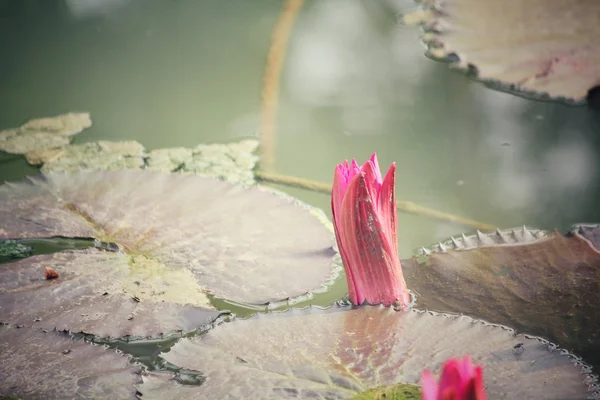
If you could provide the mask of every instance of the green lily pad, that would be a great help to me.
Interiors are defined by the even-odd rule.
[[[73,340],[68,334],[53,331],[45,332],[38,329],[17,328],[13,326],[0,325],[0,397],[31,399],[97,399],[136,399],[135,384],[141,382],[140,367],[132,363],[129,358],[105,347],[90,344],[80,340]]]
[[[52,174],[27,182],[0,187],[0,216],[4,221],[0,238],[92,237],[104,242],[117,244],[122,253],[69,252],[49,258],[32,259],[2,266],[8,273],[48,263],[66,278],[61,271],[63,264],[71,269],[81,294],[66,289],[67,281],[59,279],[60,296],[45,304],[49,307],[72,307],[60,302],[94,305],[97,296],[106,290],[115,308],[134,297],[162,306],[153,306],[157,323],[144,323],[131,331],[126,327],[133,325],[123,318],[128,312],[120,313],[115,327],[107,328],[104,321],[83,321],[79,314],[63,317],[46,310],[67,329],[112,336],[124,333],[143,336],[165,333],[173,329],[188,330],[189,324],[180,322],[182,310],[169,318],[160,308],[171,303],[211,310],[208,294],[239,303],[263,304],[306,295],[331,283],[340,270],[334,260],[333,235],[322,213],[287,196],[259,187],[244,187],[193,175],[166,174],[143,171],[106,171],[98,173]],[[18,315],[28,319],[35,311],[44,315],[45,303],[33,308],[22,307],[14,296],[24,296],[29,282],[18,277],[2,279],[2,285],[12,285],[16,281],[23,285],[9,294],[0,290],[0,321],[15,323]],[[15,302],[14,310],[8,311],[6,302]],[[99,285],[107,279],[113,282],[113,286]]]
[[[353,309],[336,307],[326,310],[312,308],[262,315],[217,326],[202,337],[183,339],[161,356],[167,361],[182,368],[201,372],[205,378],[200,386],[181,385],[162,375],[145,377],[143,384],[137,386],[144,399],[163,398],[191,399],[196,398],[254,398],[267,399],[300,398],[325,399],[352,398],[369,389],[400,383],[418,384],[423,370],[427,368],[438,373],[441,366],[448,358],[470,354],[475,363],[483,365],[487,393],[490,398],[543,398],[547,399],[584,398],[595,393],[588,391],[588,381],[593,380],[588,368],[578,364],[566,353],[551,350],[551,344],[541,339],[514,334],[512,330],[477,321],[465,316],[449,316],[413,310],[395,311],[391,308],[366,306]]]
[[[577,230],[565,236],[556,232],[552,233],[524,228],[496,232],[491,234],[479,234],[450,240],[428,249],[421,249],[421,255],[409,260],[401,260],[408,287],[417,293],[417,306],[437,311],[462,313],[512,327],[518,330],[547,338],[563,347],[583,356],[589,363],[600,365],[600,321],[595,317],[600,299],[600,252],[584,234],[597,242],[598,228],[589,226],[582,230]]]
[[[423,0],[424,7],[430,12],[419,13],[419,20],[424,22],[429,31],[424,37],[430,46],[429,54],[436,58],[445,58],[454,54],[458,59],[455,65],[476,70],[477,78],[501,83],[508,89],[514,89],[520,92],[541,94],[554,98],[562,98],[573,101],[584,101],[591,89],[600,85],[600,43],[597,39],[600,35],[600,4],[595,0],[507,0],[499,1],[485,0],[446,0],[442,2],[433,0]],[[414,15],[410,15],[404,20],[411,20]]]
[[[34,119],[27,122],[18,128],[8,129],[0,131],[0,151],[16,154],[24,154],[30,152],[61,147],[69,144],[71,136],[76,134],[91,126],[91,121],[89,113],[70,113],[48,118]]]

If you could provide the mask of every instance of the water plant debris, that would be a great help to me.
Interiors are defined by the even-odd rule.
[[[59,148],[69,144],[72,136],[92,126],[92,124],[89,113],[69,113],[53,117],[34,119],[28,121],[18,128],[7,129],[0,131],[0,151],[16,154],[24,154],[31,153],[31,159],[35,158],[36,152]]]

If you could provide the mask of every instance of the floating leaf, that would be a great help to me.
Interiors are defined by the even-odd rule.
[[[408,287],[418,293],[417,306],[433,310],[462,313],[513,327],[520,331],[545,337],[565,348],[583,356],[589,362],[596,365],[600,364],[600,320],[596,317],[600,296],[600,253],[590,242],[577,232],[565,236],[560,234],[521,228],[513,230],[501,231],[488,235],[480,234],[450,240],[433,247],[434,254],[424,249],[424,256],[402,261]],[[592,238],[596,238],[600,230],[588,226],[582,233]]]
[[[134,384],[141,382],[139,367],[131,363],[130,359],[104,347],[90,344],[80,340],[73,340],[67,334],[23,328],[19,329],[10,326],[0,325],[0,398],[5,396],[30,399],[65,399],[69,398],[88,399],[96,398],[109,399],[136,399]]]
[[[553,98],[564,98],[575,101],[584,100],[590,90],[600,84],[600,43],[597,39],[600,35],[600,3],[595,0],[502,0],[448,0],[444,1],[424,0],[423,4],[434,12],[418,14],[426,16],[426,25],[431,31],[424,36],[431,46],[429,53],[434,57],[445,58],[452,54],[458,57],[457,65],[464,68],[475,67],[478,78],[500,82],[522,91],[548,95]]]
[[[89,113],[69,113],[50,118],[33,119],[25,123],[21,127],[0,131],[0,151],[3,151],[16,154],[24,154],[29,152],[60,147],[68,145],[70,141],[70,137],[91,126],[91,121]]]
[[[79,251],[67,251],[50,255],[35,256],[9,264],[0,264],[0,322],[29,326],[89,333],[103,337],[154,337],[176,331],[191,331],[211,322],[220,314],[216,311],[212,311],[206,295],[190,270],[181,268],[174,269],[163,266],[140,264],[126,254],[101,251],[93,248]],[[48,265],[60,270],[60,278],[47,281],[42,269]]]
[[[483,365],[487,392],[490,398],[573,399],[591,395],[584,380],[592,380],[588,370],[574,363],[571,357],[561,352],[549,350],[549,342],[516,334],[512,330],[475,321],[465,316],[445,316],[411,310],[395,311],[390,308],[365,306],[355,309],[332,308],[328,310],[308,309],[263,315],[218,326],[202,337],[181,340],[163,356],[165,360],[183,368],[202,372],[206,380],[199,386],[184,386],[160,376],[149,376],[138,388],[144,399],[161,398],[258,398],[262,399],[299,398],[325,399],[350,398],[368,389],[398,383],[418,383],[423,369],[428,368],[436,373],[447,358],[470,354],[475,363]],[[519,343],[523,344],[519,352],[514,349]]]
[[[338,270],[333,258],[333,236],[321,213],[286,196],[258,187],[247,188],[193,175],[166,174],[140,171],[116,171],[72,174],[49,174],[46,179],[34,179],[30,182],[0,187],[0,215],[5,223],[0,237],[14,238],[66,236],[71,237],[93,237],[104,242],[117,243],[125,253],[72,252],[5,265],[1,268],[10,274],[34,264],[53,267],[60,271],[61,277],[56,283],[66,286],[69,281],[68,270],[62,264],[69,265],[84,298],[94,304],[89,297],[92,291],[107,292],[120,298],[112,304],[122,308],[123,296],[138,297],[143,301],[210,308],[206,293],[237,302],[260,304],[303,295],[331,282]],[[80,304],[80,299],[71,291],[62,286],[57,292],[55,307],[69,307],[59,302]],[[5,294],[0,291],[0,321],[15,323],[15,313],[8,319]],[[79,329],[75,323],[79,316],[64,316],[62,328]],[[86,326],[84,331],[97,334],[97,328],[107,332],[103,325]],[[8,285],[19,280],[19,276],[0,280]],[[30,313],[24,307],[16,306],[14,312]],[[98,286],[106,277],[113,286]],[[161,324],[150,331],[166,333]],[[181,317],[175,312],[173,319],[177,322]],[[29,281],[25,280],[20,283],[28,288]],[[25,296],[24,286],[17,290]],[[122,332],[124,328],[120,326],[112,329]],[[155,314],[164,313],[156,307]],[[188,329],[185,324],[178,329]]]

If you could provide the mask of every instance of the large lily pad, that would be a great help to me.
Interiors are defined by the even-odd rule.
[[[443,58],[454,53],[458,58],[457,65],[465,68],[474,67],[480,79],[497,81],[522,91],[548,95],[553,98],[564,98],[575,101],[584,100],[589,91],[600,84],[600,43],[597,39],[600,35],[600,3],[596,0],[450,0],[442,1],[424,0],[424,5],[432,10],[427,14],[426,23],[431,31],[424,36],[431,46],[430,55]]]
[[[551,350],[552,346],[544,340],[514,334],[512,330],[475,321],[465,316],[446,316],[412,310],[395,311],[390,308],[365,306],[355,309],[334,307],[328,310],[308,309],[268,315],[258,315],[250,319],[220,325],[201,337],[181,340],[163,356],[167,361],[183,368],[203,372],[204,380],[200,386],[183,386],[162,376],[148,376],[138,388],[144,399],[165,398],[258,398],[262,399],[303,398],[323,399],[350,398],[367,389],[400,382],[418,383],[423,369],[428,368],[437,371],[447,358],[470,354],[475,362],[483,365],[487,393],[490,398],[582,399],[590,395],[588,383],[593,379],[588,369],[576,364],[571,356]]]
[[[0,396],[28,399],[124,399],[137,399],[134,384],[141,382],[140,367],[131,363],[130,358],[101,346],[92,345],[81,340],[74,340],[66,334],[59,332],[46,332],[38,330],[0,325]]]
[[[91,121],[89,113],[70,113],[48,118],[34,119],[27,122],[18,128],[8,129],[0,131],[0,150],[11,153],[20,154],[48,149],[52,149],[68,145],[70,141],[70,137],[91,126]]]
[[[110,295],[120,293],[120,299],[138,299],[155,303],[164,302],[210,308],[206,293],[236,302],[259,304],[304,295],[331,282],[338,270],[333,258],[333,234],[325,224],[322,213],[281,194],[258,187],[247,188],[193,175],[166,174],[140,171],[101,172],[68,174],[52,174],[23,183],[0,187],[0,215],[4,222],[0,238],[93,237],[104,242],[115,243],[124,251],[120,254],[75,252],[37,260],[33,259],[3,266],[9,272],[49,262],[60,274],[63,263],[68,266],[82,292],[78,295],[66,289],[67,280],[58,280],[56,291],[65,303],[82,301],[77,297],[93,302],[88,293],[106,290]],[[0,291],[0,306],[20,292],[29,288],[28,281],[15,278],[4,285],[12,286],[16,282],[20,282],[9,295]],[[25,319],[44,309],[44,304],[37,304],[35,308],[14,305]],[[105,273],[114,281],[112,288],[106,289],[97,286]],[[14,314],[0,307],[0,321],[14,322]],[[93,333],[106,329],[101,325],[86,325],[86,332]],[[122,300],[117,301],[115,296],[113,306],[122,306]],[[158,306],[154,313],[163,315]],[[65,322],[65,328],[75,328]]]
[[[513,327],[518,330],[545,337],[578,354],[594,365],[600,365],[600,321],[596,316],[600,299],[600,252],[583,234],[597,242],[599,228],[587,226],[565,236],[556,232],[552,233],[524,228],[470,236],[450,240],[435,246],[430,251],[422,250],[422,255],[402,262],[408,287],[418,294],[417,306],[439,311],[458,312]]]

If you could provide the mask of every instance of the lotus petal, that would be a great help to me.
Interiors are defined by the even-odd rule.
[[[206,380],[199,386],[184,386],[167,380],[165,376],[148,376],[138,388],[144,399],[161,398],[241,398],[279,399],[284,398],[308,398],[319,399],[350,398],[367,389],[399,382],[418,383],[425,367],[436,373],[448,358],[470,354],[475,363],[484,365],[486,390],[490,398],[527,398],[546,399],[583,398],[592,394],[584,380],[594,378],[568,355],[550,349],[547,341],[515,334],[512,330],[479,322],[465,316],[446,316],[412,310],[395,311],[391,308],[364,306],[353,309],[336,307],[326,310],[312,308],[262,315],[217,326],[202,337],[181,340],[163,356],[166,361],[187,369],[202,372]],[[515,352],[514,346],[523,342],[523,351]]]
[[[431,46],[429,52],[432,56],[444,58],[453,53],[458,57],[457,65],[464,68],[475,67],[479,79],[496,81],[521,91],[547,95],[553,98],[563,98],[574,101],[583,101],[590,90],[600,84],[600,28],[600,3],[594,0],[449,0],[442,1],[426,0],[423,4],[432,10],[426,14],[426,25],[431,31],[424,36]]]
[[[584,357],[586,361],[595,365],[600,365],[600,321],[596,316],[600,299],[600,252],[583,234],[597,242],[599,227],[587,226],[565,236],[556,232],[550,233],[524,227],[486,234],[481,233],[447,241],[442,253],[439,245],[422,253],[429,253],[402,262],[408,287],[418,293],[417,305],[431,310],[462,313],[512,327],[518,330],[547,338],[563,347]]]
[[[135,384],[141,381],[139,366],[131,363],[131,359],[105,347],[87,343],[82,340],[74,340],[67,334],[60,332],[45,332],[38,329],[17,328],[13,326],[0,325],[0,397],[35,399],[136,399]]]
[[[113,336],[124,333],[143,336],[165,333],[173,329],[187,330],[192,324],[183,321],[192,320],[189,308],[210,309],[207,293],[235,302],[262,304],[303,295],[331,282],[339,270],[333,259],[333,234],[324,223],[323,214],[282,194],[258,187],[247,188],[193,175],[166,174],[143,171],[106,171],[74,174],[52,174],[23,183],[0,187],[0,216],[4,222],[0,238],[92,237],[105,242],[116,243],[122,251],[118,253],[92,251],[59,253],[54,256],[43,256],[0,266],[0,271],[8,275],[0,280],[0,322],[16,323],[36,312],[54,316],[47,323],[61,323],[60,328]],[[61,278],[52,282],[59,285],[43,289],[49,299],[26,292],[41,289],[31,283],[39,266],[49,266],[57,270]],[[133,306],[125,307],[123,302],[135,297],[148,304],[142,318],[152,318],[133,330],[127,327],[133,325],[122,317],[129,316]],[[94,316],[93,307],[98,305],[100,313],[114,312],[119,315],[112,328],[106,326],[111,318],[80,317],[80,313],[60,316],[59,310],[92,307],[85,314]],[[111,296],[103,300],[97,298],[105,291]],[[167,316],[169,307],[173,314]]]

